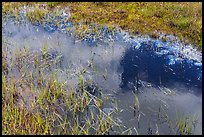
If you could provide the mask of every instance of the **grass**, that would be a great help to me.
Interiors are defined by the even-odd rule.
[[[176,117],[177,117],[176,124],[178,129],[178,133],[181,135],[191,135],[193,132],[193,127],[195,130],[195,124],[196,124],[198,120],[198,116],[196,112],[194,116],[188,116],[190,115],[184,116],[184,115],[183,113],[180,117],[178,113],[177,112]]]
[[[33,55],[28,49],[28,44],[25,44],[25,47],[18,49],[16,48],[12,51],[7,42],[3,41],[3,45],[2,60],[4,65],[2,67],[2,134],[6,135],[15,134],[21,135],[28,134],[74,134],[72,135],[81,134],[107,134],[112,126],[115,125],[111,114],[105,114],[102,110],[103,99],[102,96],[98,96],[90,93],[86,88],[87,83],[83,77],[84,71],[78,73],[78,78],[79,92],[72,90],[68,90],[66,86],[66,81],[59,81],[57,62],[49,60],[47,43],[45,43],[40,52]],[[11,52],[15,53],[13,57]],[[48,64],[53,67],[50,68]]]
[[[114,132],[113,127],[117,127],[119,131],[116,131],[116,134],[134,134],[139,134],[136,128],[131,128],[123,129],[123,125],[116,122],[112,114],[120,113],[117,103],[117,99],[113,98],[112,103],[113,105],[112,112],[105,113],[103,110],[104,99],[106,103],[110,99],[104,97],[100,89],[94,89],[96,94],[89,90],[88,86],[92,84],[92,81],[88,81],[84,77],[88,68],[84,68],[81,70],[77,70],[78,84],[78,89],[68,89],[66,83],[68,82],[65,80],[60,81],[60,76],[56,74],[59,72],[58,56],[62,56],[60,54],[55,58],[51,60],[49,58],[49,46],[46,42],[37,53],[32,53],[29,49],[28,43],[22,48],[11,47],[12,43],[3,38],[2,39],[2,96],[2,134],[7,135],[15,134],[16,135],[39,135],[43,134],[48,135],[80,135],[101,134],[106,135]],[[196,114],[192,117],[189,116],[185,118],[178,116],[177,121],[178,134],[192,134],[198,119],[198,115]],[[140,118],[140,103],[136,94],[134,92],[132,108],[134,117],[138,120],[138,125]],[[88,65],[87,67],[95,71],[93,67]],[[67,77],[70,73],[67,68],[66,73]],[[154,134],[150,126],[149,133]],[[158,126],[155,134],[159,134]]]
[[[32,21],[40,21],[43,15],[48,13],[52,13],[58,9],[65,9],[65,11],[70,11],[71,15],[69,19],[73,21],[77,26],[80,21],[84,27],[89,24],[96,23],[100,25],[107,25],[110,29],[114,26],[118,26],[127,31],[132,35],[139,34],[147,34],[154,38],[156,38],[160,32],[167,34],[171,34],[177,36],[181,39],[186,43],[191,43],[202,49],[202,22],[201,20],[202,16],[201,9],[202,11],[202,6],[201,2],[50,2],[44,3],[40,2],[36,3],[27,2],[23,3],[14,2],[10,3],[3,2],[3,6],[2,11],[3,15],[6,14],[13,14],[17,15],[20,8],[25,5],[34,6],[34,10],[28,10],[27,16]]]
[[[2,38],[2,115],[2,134],[74,134],[72,135],[81,134],[87,135],[90,134],[109,134],[114,125],[120,127],[114,120],[111,114],[107,114],[102,111],[103,105],[103,97],[94,95],[87,91],[86,85],[91,83],[87,82],[83,76],[86,72],[87,67],[77,73],[79,91],[67,89],[66,81],[60,81],[57,73],[59,70],[60,55],[52,60],[49,59],[48,50],[49,45],[45,43],[39,53],[31,53],[28,49],[28,43],[21,49],[10,47],[11,43]],[[95,33],[97,28],[89,30],[87,26],[92,23],[96,23],[101,25],[107,25],[110,30],[114,31],[114,24],[128,31],[132,34],[148,34],[153,36],[155,30],[163,32],[167,34],[174,34],[183,38],[188,39],[199,47],[202,47],[201,31],[202,25],[201,18],[201,3],[143,3],[139,2],[133,3],[108,3],[104,2],[88,3],[62,3],[58,2],[36,3],[29,3],[31,2],[21,3],[16,2],[8,3],[4,2],[2,9],[3,16],[8,15],[14,15],[18,20],[20,8],[25,5],[32,8],[26,8],[26,17],[32,22],[40,22],[46,14],[52,13],[57,14],[56,10],[70,8],[71,14],[70,20],[74,21],[78,32],[74,32],[80,39],[84,34],[80,34],[81,29],[86,34]],[[196,125],[197,117],[196,114],[192,119],[192,124],[185,124],[185,118],[178,118],[177,122],[179,134],[191,134],[192,130],[192,125]],[[140,105],[138,97],[134,95],[133,111],[135,116],[139,112]],[[129,128],[118,134],[131,134],[131,129]],[[117,101],[115,101],[114,112],[119,112],[117,105]],[[92,61],[89,66],[95,71],[96,69]],[[69,71],[67,68],[66,74],[68,78]],[[78,22],[82,22],[82,26],[78,26]],[[173,17],[175,13],[177,18]],[[11,51],[14,53],[12,56]],[[135,128],[133,129],[137,132]]]

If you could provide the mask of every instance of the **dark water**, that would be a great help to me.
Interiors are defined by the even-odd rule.
[[[82,76],[87,81],[94,81],[95,84],[100,87],[105,95],[115,98],[118,102],[119,114],[115,114],[115,120],[124,125],[124,129],[132,127],[132,134],[136,134],[133,129],[136,128],[139,134],[146,134],[150,132],[155,135],[157,128],[160,134],[177,134],[173,126],[176,121],[176,112],[183,113],[189,115],[199,114],[198,123],[193,134],[202,134],[202,53],[194,48],[190,45],[184,46],[180,41],[170,42],[171,41],[164,42],[159,39],[154,40],[146,36],[142,36],[131,38],[128,34],[121,30],[113,33],[104,27],[98,38],[94,35],[89,35],[80,41],[71,35],[65,33],[63,29],[72,24],[68,22],[64,23],[68,26],[61,26],[60,29],[51,23],[43,26],[39,24],[35,26],[29,23],[16,25],[11,21],[3,22],[2,29],[2,35],[7,39],[13,43],[14,47],[22,48],[28,42],[28,48],[31,53],[39,52],[44,45],[48,45],[49,54],[50,58],[55,58],[57,53],[61,55],[59,69],[57,74],[61,81],[67,81],[67,87],[71,89],[77,87],[78,79],[77,72],[86,68],[88,72]],[[139,101],[139,111],[135,116],[133,108],[134,102],[134,93],[136,93]],[[112,105],[109,101],[104,104],[104,112],[112,109]],[[93,63],[94,69],[86,67]],[[69,69],[69,76],[66,78],[66,70]],[[177,39],[172,36],[166,36],[170,39]]]
[[[154,41],[148,41],[142,42],[140,47],[137,49],[133,46],[132,46],[126,50],[125,54],[120,63],[123,68],[122,77],[122,82],[121,87],[127,87],[129,81],[134,81],[134,86],[135,84],[138,89],[139,83],[135,83],[135,81],[139,81],[141,75],[145,75],[147,76],[143,80],[147,81],[156,85],[162,85],[166,86],[170,84],[168,83],[180,82],[188,87],[192,87],[192,86],[200,88],[202,87],[202,63],[201,63],[196,60],[191,60],[187,58],[183,57],[181,53],[178,53],[178,55],[175,55],[174,51],[169,51],[168,47],[158,47],[157,45],[158,43]],[[164,51],[165,50],[169,53],[163,54],[159,54],[155,52],[157,52],[161,53],[161,51]]]

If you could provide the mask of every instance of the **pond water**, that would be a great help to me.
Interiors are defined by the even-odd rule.
[[[172,36],[166,36],[170,39],[165,42],[160,39],[152,39],[147,36],[130,37],[127,33],[121,30],[111,33],[105,26],[97,38],[93,35],[88,35],[82,40],[77,39],[72,35],[65,33],[62,25],[60,29],[56,27],[52,28],[52,24],[42,27],[42,25],[33,25],[29,22],[16,24],[11,20],[2,23],[2,36],[14,44],[10,44],[12,51],[16,48],[22,49],[27,43],[29,52],[34,54],[39,51],[47,44],[50,58],[55,58],[56,53],[61,54],[59,69],[57,74],[61,81],[67,81],[67,88],[76,88],[78,83],[77,72],[86,68],[86,72],[83,76],[84,81],[93,81],[96,85],[102,89],[103,94],[116,99],[119,113],[113,115],[116,122],[123,124],[123,131],[131,127],[132,134],[136,134],[135,128],[139,134],[156,134],[157,130],[161,134],[178,134],[176,127],[176,113],[193,116],[196,112],[199,115],[197,124],[194,130],[193,134],[202,134],[202,53],[190,45],[185,46],[177,40],[171,43],[171,39],[177,39]],[[110,111],[112,107],[111,102],[107,101],[103,107],[104,112]],[[135,95],[137,95],[139,103],[136,113],[134,109]],[[66,73],[67,69],[69,73],[67,77]],[[69,23],[64,23],[68,25]]]

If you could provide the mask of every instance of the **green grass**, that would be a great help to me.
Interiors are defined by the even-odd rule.
[[[188,17],[182,17],[184,18],[180,18],[172,20],[172,24],[173,22],[172,26],[173,25],[176,27],[178,27],[178,29],[184,30],[188,27],[190,27],[191,22],[190,22]]]
[[[163,32],[167,34],[172,34],[179,37],[182,40],[187,43],[191,43],[202,49],[202,12],[202,6],[201,2],[94,2],[53,2],[41,3],[43,2],[35,3],[28,2],[22,3],[16,3],[18,2],[8,3],[4,2],[2,10],[3,15],[12,13],[17,15],[19,8],[25,5],[34,6],[36,10],[32,11],[28,11],[27,15],[30,20],[33,21],[35,20],[40,21],[42,16],[48,13],[52,13],[58,9],[63,9],[67,10],[70,9],[71,14],[70,19],[78,25],[77,23],[80,22],[85,26],[92,23],[96,23],[100,25],[106,25],[110,27],[110,28],[114,25],[118,26],[127,31],[132,35],[137,34],[147,34],[153,37],[157,37],[159,32]]]
[[[57,6],[59,2],[47,2],[48,7],[53,8],[56,4]]]
[[[14,47],[14,56],[10,55],[9,42],[2,38],[3,44],[2,51],[2,134],[75,134],[108,134],[113,126],[118,126],[111,114],[106,114],[102,111],[103,103],[103,98],[90,94],[86,89],[86,85],[87,81],[83,79],[83,74],[87,72],[85,67],[83,71],[78,71],[78,83],[79,90],[78,94],[75,90],[68,90],[66,86],[66,81],[59,81],[60,78],[56,75],[59,69],[56,64],[60,62],[56,60],[52,61],[48,60],[48,44],[44,45],[39,54],[41,57],[40,59],[37,54],[30,53],[28,50],[28,43],[20,50]],[[142,34],[149,34],[153,36],[155,30],[169,34],[173,33],[182,38],[185,38],[199,47],[202,47],[201,31],[202,27],[201,14],[201,3],[126,3],[105,3],[101,2],[93,3],[62,3],[58,2],[38,3],[21,3],[13,2],[11,3],[3,3],[2,11],[3,15],[10,14],[18,17],[19,8],[25,5],[34,7],[34,10],[27,9],[26,17],[32,22],[36,21],[40,22],[45,14],[53,13],[57,9],[70,7],[71,14],[71,18],[76,24],[83,19],[82,28],[78,27],[76,34],[79,34],[81,30],[87,33],[95,32],[96,28],[89,30],[86,24],[95,23],[102,25],[108,25],[110,29],[114,31],[113,23],[133,34],[141,33]],[[180,134],[190,134],[197,120],[196,114],[192,119],[192,123],[188,125],[185,118],[178,118],[177,124]],[[133,104],[135,116],[140,106],[137,96],[135,95]],[[92,62],[89,67],[95,71],[96,69]],[[130,129],[125,130],[120,132],[130,134]],[[115,111],[118,112],[117,102],[115,102]],[[17,76],[13,74],[13,70],[20,75]],[[68,77],[69,70],[66,71]],[[79,38],[84,36],[77,35]],[[44,62],[40,62],[41,58]],[[176,19],[174,16],[176,13]]]
[[[19,49],[17,48],[10,47],[11,42],[10,42],[3,38],[2,49],[2,125],[2,134],[7,135],[24,135],[28,134],[33,135],[43,134],[48,135],[73,135],[108,134],[113,131],[113,127],[118,128],[117,134],[132,134],[132,129],[134,129],[136,134],[139,134],[136,128],[129,128],[124,130],[122,124],[118,124],[112,114],[116,114],[120,113],[118,106],[117,100],[114,98],[111,100],[103,95],[101,90],[96,88],[97,94],[92,95],[87,89],[87,86],[92,84],[93,81],[89,81],[84,78],[87,68],[85,67],[81,70],[77,70],[78,86],[78,92],[74,89],[68,89],[66,83],[69,81],[61,80],[59,75],[57,75],[59,71],[57,58],[53,60],[48,60],[48,48],[49,46],[46,42],[39,51],[40,52],[35,54],[28,50],[29,46],[26,42],[24,47]],[[178,130],[178,134],[192,134],[198,119],[198,115],[196,114],[192,117],[189,116],[185,118],[178,116],[177,117],[176,125]],[[132,105],[134,118],[137,118],[139,123],[140,102],[136,94],[132,94],[134,95],[132,99],[134,100]],[[112,102],[113,112],[105,113],[103,109],[104,102]],[[93,64],[87,66],[95,72]],[[67,77],[70,73],[67,68],[66,73]],[[158,128],[155,134],[159,134]]]
[[[184,115],[183,113],[180,117],[178,113],[177,112],[176,117],[177,117],[176,124],[178,128],[178,131],[177,132],[181,135],[191,135],[193,132],[193,127],[195,130],[195,124],[197,123],[198,119],[198,115],[196,114],[193,116],[188,116],[190,115],[184,116]]]
[[[57,75],[58,67],[53,67],[58,62],[49,60],[47,55],[48,51],[46,42],[39,53],[40,54],[31,55],[34,54],[28,51],[28,43],[24,47],[20,49],[15,48],[13,51],[15,53],[13,58],[11,54],[12,51],[5,41],[3,41],[3,45],[2,60],[4,65],[2,67],[2,134],[6,135],[15,134],[13,135],[38,134],[86,134],[84,135],[93,134],[107,134],[112,126],[115,125],[112,118],[112,115],[107,115],[102,110],[103,98],[104,97],[90,94],[86,89],[87,82],[83,77],[86,68],[81,72],[78,73],[78,78],[79,92],[72,90],[68,90],[66,86],[66,81],[59,81],[59,76]],[[14,75],[13,71],[17,72]]]

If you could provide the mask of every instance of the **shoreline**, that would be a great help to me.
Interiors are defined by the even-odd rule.
[[[115,30],[115,27],[119,27],[131,35],[148,35],[153,38],[158,38],[160,33],[163,33],[167,35],[173,35],[177,37],[185,43],[194,45],[200,50],[202,50],[202,23],[201,19],[202,15],[200,11],[201,11],[202,7],[201,3],[197,2],[191,3],[186,2],[184,3],[175,3],[155,2],[157,3],[150,2],[146,3],[140,2],[129,3],[119,2],[94,2],[76,2],[72,3],[68,2],[67,3],[57,2],[37,2],[39,3],[21,2],[23,3],[17,2],[9,3],[3,2],[2,12],[3,16],[7,14],[12,14],[18,18],[18,13],[22,8],[26,10],[26,15],[28,19],[32,22],[36,21],[40,22],[45,15],[50,14],[59,14],[56,12],[63,9],[63,14],[67,14],[70,16],[64,20],[68,19],[73,22],[77,29],[81,29],[86,32],[88,25],[96,23],[97,25],[106,26],[111,30]],[[178,18],[174,18],[174,13],[177,13]],[[166,39],[164,36],[164,40]]]

